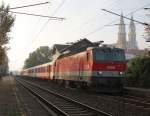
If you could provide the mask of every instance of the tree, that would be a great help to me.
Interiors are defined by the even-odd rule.
[[[1,65],[3,62],[2,58],[3,59],[5,59],[5,53],[4,49],[0,46],[0,60],[1,58],[0,63]]]
[[[0,61],[0,77],[5,75],[8,74],[8,59],[5,48],[2,48],[0,45],[0,55],[2,59]]]
[[[3,2],[2,1],[2,5],[0,7],[0,77],[4,75],[8,72],[8,58],[6,52],[7,48],[6,45],[9,41],[10,40],[9,33],[10,31],[11,33],[11,29],[14,23],[15,19],[12,15],[12,14],[9,13],[9,6],[5,6]]]
[[[10,38],[9,36],[9,32],[11,32],[11,28],[13,27],[15,19],[12,15],[12,14],[9,13],[9,6],[5,6],[3,2],[2,1],[2,5],[0,7],[0,51],[1,49],[0,54],[0,63],[1,63],[0,65],[3,65],[4,61],[4,59],[5,61],[7,57],[6,50],[7,50],[5,45],[9,42]]]
[[[149,77],[150,73],[150,56],[144,56],[142,57],[137,57],[133,59],[129,62],[129,66],[127,72],[127,82],[128,86],[144,87],[146,88],[150,87],[150,75]]]
[[[6,8],[3,2],[2,5],[0,7],[0,46],[2,46],[8,43],[10,39],[9,35],[9,31],[10,32],[12,27],[14,23],[15,18],[12,16],[13,15],[9,13],[9,6],[6,6]]]
[[[41,47],[40,47],[35,51],[31,53],[30,52],[29,58],[26,59],[24,64],[24,68],[28,68],[31,67],[45,63],[52,61],[51,60],[51,51],[49,47],[47,46],[43,46]]]

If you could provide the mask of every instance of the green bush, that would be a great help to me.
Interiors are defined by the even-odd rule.
[[[133,59],[130,61],[129,61],[127,73],[127,79],[126,77],[127,82],[126,80],[128,86],[140,87],[149,88],[150,88],[150,56],[144,56],[142,57],[137,57]]]

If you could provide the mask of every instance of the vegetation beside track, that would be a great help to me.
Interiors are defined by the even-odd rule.
[[[34,52],[30,53],[29,57],[25,60],[24,67],[24,69],[28,68],[42,64],[46,63],[51,61],[52,57],[51,59],[51,49],[47,46],[42,46],[38,48],[37,48]]]
[[[9,48],[8,49],[7,45],[9,42],[11,38],[10,37],[11,28],[12,28],[14,24],[15,18],[9,11],[10,7],[9,9],[9,5],[5,5],[3,1],[0,6],[0,77],[6,75],[8,72],[8,60],[7,51]]]
[[[141,56],[137,57],[133,59],[129,62],[127,73],[127,75],[126,82],[127,86],[138,87],[146,88],[150,88],[150,56]]]

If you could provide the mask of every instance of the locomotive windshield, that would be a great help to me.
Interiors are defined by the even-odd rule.
[[[124,50],[116,48],[110,49],[112,48],[96,48],[96,50],[95,48],[93,52],[94,54],[94,59],[98,61],[102,61],[100,60],[105,61],[124,61],[125,59],[125,55]]]

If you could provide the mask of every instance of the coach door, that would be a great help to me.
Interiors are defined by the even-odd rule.
[[[49,64],[47,67],[48,79],[51,79],[50,73],[51,71],[50,67],[51,68]]]
[[[79,80],[82,80],[83,76],[83,62],[84,61],[80,60],[79,65]]]

